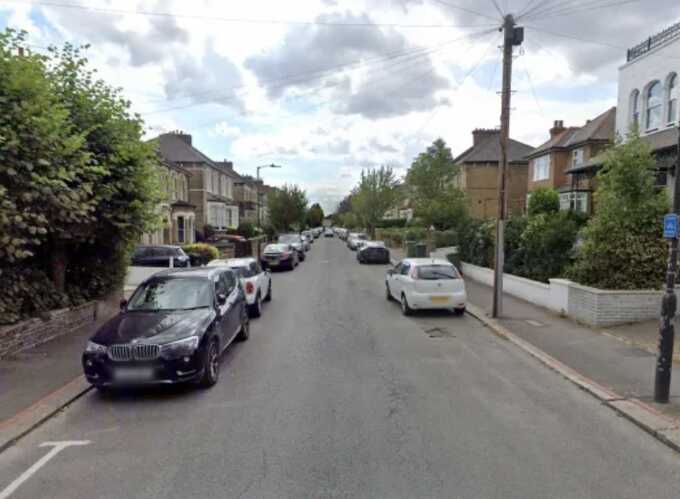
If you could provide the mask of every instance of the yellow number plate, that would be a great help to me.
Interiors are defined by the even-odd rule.
[[[431,298],[431,302],[437,304],[448,303],[449,300],[448,297],[444,296],[432,296]]]

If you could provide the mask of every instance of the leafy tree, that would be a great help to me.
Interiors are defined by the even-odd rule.
[[[275,189],[269,193],[268,200],[268,206],[271,224],[277,231],[289,231],[295,226],[300,229],[305,223],[307,207],[308,202],[305,191],[301,189],[296,185],[285,184],[282,188]]]
[[[322,225],[325,216],[322,208],[319,203],[314,203],[310,208],[307,213],[307,225],[311,227],[317,227]]]
[[[658,288],[662,283],[666,265],[666,245],[662,237],[662,218],[669,208],[667,193],[655,188],[655,162],[648,146],[635,133],[630,135],[625,143],[620,143],[607,151],[603,168],[598,174],[598,188],[595,194],[596,211],[583,231],[583,240],[577,252],[576,260],[568,273],[569,277],[583,284],[612,289],[633,289]]]
[[[236,230],[238,234],[248,239],[255,237],[257,233],[256,227],[250,222],[241,222]]]
[[[130,115],[128,102],[114,89],[97,79],[78,50],[67,44],[62,50],[51,49],[49,55],[17,54],[24,42],[25,34],[7,30],[0,37],[0,194],[0,286],[4,292],[0,300],[0,322],[11,322],[47,309],[98,297],[122,283],[128,262],[128,249],[159,222],[155,210],[160,197],[157,179],[155,146],[142,140],[143,127],[140,119]]]
[[[389,208],[393,206],[397,199],[397,191],[398,181],[392,168],[388,166],[381,166],[380,168],[374,169],[362,170],[360,181],[352,198],[352,210],[364,226],[372,233],[378,221],[382,219]]]
[[[418,155],[409,169],[406,179],[415,206],[415,215],[428,227],[433,225],[438,229],[447,229],[455,226],[467,218],[467,209],[463,193],[455,184],[455,179],[459,172],[459,168],[454,163],[451,150],[442,139],[437,139],[426,151]]]
[[[560,209],[559,194],[554,188],[542,187],[531,192],[529,197],[528,206],[528,214],[530,215],[557,213]]]

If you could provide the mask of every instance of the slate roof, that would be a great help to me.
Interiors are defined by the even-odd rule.
[[[162,157],[168,161],[176,163],[205,163],[213,167],[218,168],[213,161],[200,151],[188,143],[178,134],[168,133],[159,136],[159,147]]]
[[[477,144],[469,148],[457,157],[454,161],[456,163],[488,163],[499,162],[501,154],[499,138],[501,132],[495,133],[485,134],[480,137]],[[509,139],[509,162],[526,162],[525,158],[533,149],[533,147],[513,139]]]
[[[553,149],[561,149],[573,147],[589,141],[613,142],[615,133],[616,107],[612,107],[581,127],[569,127],[534,150],[526,158],[536,157]]]

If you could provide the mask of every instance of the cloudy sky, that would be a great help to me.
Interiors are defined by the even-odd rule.
[[[86,54],[103,79],[122,88],[146,122],[149,138],[165,131],[182,130],[193,134],[195,145],[212,158],[233,160],[238,171],[252,174],[257,165],[275,163],[284,166],[279,170],[262,170],[266,181],[275,185],[292,182],[305,187],[311,200],[320,202],[328,212],[356,181],[362,168],[390,163],[403,174],[413,158],[437,137],[443,137],[457,155],[471,145],[471,129],[497,127],[499,120],[501,13],[526,13],[518,22],[526,28],[524,46],[516,52],[511,137],[535,146],[544,141],[553,120],[562,119],[566,125],[580,125],[616,103],[617,68],[625,61],[625,49],[680,19],[680,3],[675,0],[297,0],[64,0],[44,1],[0,0],[0,26],[27,30],[33,50],[66,42],[91,45]]]

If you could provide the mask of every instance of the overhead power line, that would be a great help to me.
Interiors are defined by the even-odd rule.
[[[389,57],[372,62],[386,62],[393,59],[402,58],[386,67],[395,68],[400,66],[407,62],[415,61],[419,63],[418,59],[439,51],[448,46],[463,39],[486,35],[496,30],[492,29],[468,35],[451,40],[432,48],[401,54],[401,56]],[[150,115],[185,109],[215,102],[216,96],[206,100],[193,103],[160,109],[144,113],[141,115]],[[295,81],[288,81],[275,85],[274,88],[287,86],[297,84],[307,83],[330,75],[326,74],[329,70],[323,70],[321,75],[316,78],[308,78],[304,79],[296,78]],[[221,91],[224,95],[223,101],[228,102],[233,100],[238,96],[230,95],[233,91],[244,87],[244,85]],[[350,66],[359,66],[364,64],[360,61],[346,65],[335,68],[344,69]],[[324,87],[331,88],[340,85],[344,81],[339,81]]]
[[[502,18],[504,16],[504,12],[503,11],[496,0],[491,0],[491,1],[499,14]]]
[[[573,2],[560,5],[553,8],[548,8],[542,11],[522,17],[523,20],[529,20],[538,21],[551,18],[565,16],[614,7],[632,3],[636,3],[641,0],[621,0],[617,1],[607,0],[598,0],[596,1],[581,3],[577,2]]]
[[[486,14],[472,9],[454,4],[448,1],[440,0],[432,0],[432,1],[445,6],[449,7],[449,8],[458,10],[481,17],[483,17],[499,23],[500,19],[491,15]]]
[[[262,80],[258,79],[259,85],[274,85],[274,88],[287,86],[305,82],[313,79],[326,77],[330,73],[355,67],[360,67],[373,64],[385,62],[395,59],[421,54],[428,54],[442,46],[447,44],[456,42],[465,38],[472,38],[489,32],[492,30],[482,30],[484,31],[469,34],[437,45],[432,47],[423,47],[404,51],[402,50],[389,53],[383,56],[364,60],[358,60],[294,74],[285,75],[277,78]],[[227,90],[213,90],[202,92],[185,94],[178,98],[182,99],[206,96],[213,94],[220,94],[246,88],[248,85],[240,85]],[[155,102],[163,101],[167,99],[156,99]]]
[[[317,20],[313,21],[270,19],[238,18],[168,12],[162,12],[143,10],[132,10],[103,7],[96,7],[79,4],[34,0],[0,0],[0,2],[24,4],[65,9],[81,10],[114,15],[133,15],[207,21],[212,22],[252,24],[287,25],[318,26],[356,28],[406,28],[410,29],[439,28],[443,29],[485,27],[490,25],[473,25],[433,24],[411,24],[389,23],[357,22],[338,22]]]

